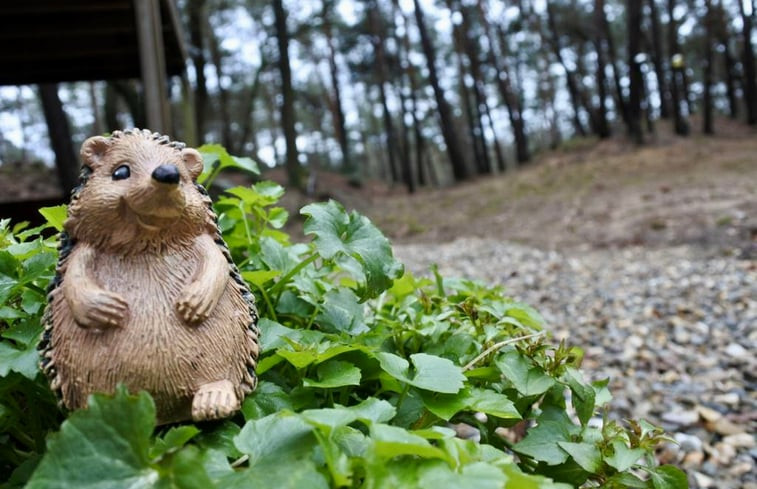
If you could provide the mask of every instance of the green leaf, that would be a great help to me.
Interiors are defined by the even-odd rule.
[[[260,419],[248,421],[234,441],[237,448],[243,453],[249,455],[251,467],[265,461],[292,461],[306,458],[317,442],[312,433],[312,427],[297,415],[285,411],[272,414]]]
[[[473,388],[468,403],[468,408],[474,411],[478,411],[503,419],[521,419],[521,415],[515,407],[512,401],[506,396],[487,389],[483,389]]]
[[[17,372],[32,380],[36,377],[38,370],[39,355],[34,345],[27,345],[24,349],[19,349],[6,342],[0,342],[0,377],[6,377],[11,370]]]
[[[367,331],[368,329],[363,320],[363,305],[358,302],[358,297],[348,288],[331,289],[324,297],[324,302],[321,307],[321,311],[316,318],[316,322],[322,326],[325,326],[326,330],[349,333],[354,335]]]
[[[507,479],[504,473],[496,467],[482,462],[463,466],[460,473],[441,469],[441,466],[435,470],[424,471],[419,479],[419,487],[439,489],[501,489],[504,485]]]
[[[578,443],[572,442],[560,441],[556,443],[571,456],[581,468],[590,473],[596,473],[600,470],[602,457],[600,452],[594,444],[588,443]]]
[[[588,422],[594,414],[595,402],[595,390],[591,385],[584,383],[581,373],[572,367],[567,367],[564,376],[572,393],[572,402],[582,426],[586,426]]]
[[[39,213],[46,219],[48,223],[58,231],[63,231],[63,225],[67,215],[67,206],[62,204],[57,206],[45,207],[39,209]]]
[[[620,472],[623,472],[627,470],[641,458],[646,452],[640,448],[631,449],[623,440],[614,440],[611,444],[613,448],[613,454],[605,457],[606,463]]]
[[[150,437],[155,425],[155,407],[149,395],[143,391],[136,396],[128,395],[124,389],[119,389],[114,399],[101,395],[90,396],[88,409],[75,412],[62,425],[59,433],[49,439],[47,452],[27,485],[27,489],[51,489],[119,487],[140,488],[152,488],[159,479],[159,472],[151,467],[148,455]]]
[[[569,454],[558,446],[558,442],[570,442],[573,435],[578,433],[578,428],[573,425],[565,412],[555,408],[547,408],[538,419],[538,424],[528,430],[525,438],[513,446],[513,451],[530,456],[536,460],[544,462],[551,466],[561,464],[568,459]]]
[[[247,282],[258,287],[262,287],[265,283],[281,275],[281,271],[277,270],[257,270],[255,271],[245,271],[241,272],[243,279]]]
[[[329,485],[325,477],[318,469],[313,461],[306,458],[294,460],[268,460],[263,463],[241,471],[233,473],[221,479],[217,484],[219,488],[229,489],[271,488],[292,489],[328,489]]]
[[[359,385],[361,377],[360,369],[348,362],[333,360],[319,364],[317,370],[318,380],[305,378],[302,384],[306,387],[325,388],[333,388],[351,385]]]
[[[392,285],[392,281],[402,275],[402,265],[394,259],[389,242],[377,228],[365,217],[354,211],[348,214],[341,205],[332,200],[327,203],[315,203],[302,208],[301,214],[308,216],[304,228],[304,233],[316,235],[313,241],[320,256],[327,260],[337,260],[357,280],[365,284],[357,291],[361,298],[375,297]]]
[[[503,374],[524,397],[540,395],[546,392],[555,384],[555,380],[551,377],[547,375],[540,369],[534,366],[516,350],[513,349],[500,355],[495,362],[497,366]]]
[[[410,371],[410,364],[403,358],[388,352],[378,352],[375,357],[379,360],[381,368],[395,378],[418,388],[443,393],[453,394],[462,389],[465,378],[460,367],[454,364],[450,360],[436,356],[423,353],[418,353],[410,356],[414,369]]]
[[[373,448],[376,454],[381,457],[392,458],[401,455],[413,455],[425,458],[438,458],[447,460],[448,456],[445,452],[436,447],[432,446],[427,440],[417,435],[415,435],[402,428],[379,423],[371,425],[371,438],[374,442]]]
[[[163,437],[156,440],[149,453],[150,458],[153,459],[160,457],[169,452],[174,452],[183,446],[201,431],[193,425],[172,427]]]
[[[655,489],[688,489],[688,482],[685,473],[676,467],[669,465],[663,465],[661,466],[649,471],[651,480]]]

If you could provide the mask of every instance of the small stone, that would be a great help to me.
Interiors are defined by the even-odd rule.
[[[736,359],[740,359],[745,357],[748,355],[748,351],[744,347],[739,344],[734,342],[729,344],[724,351],[727,355]]]
[[[695,410],[679,410],[677,411],[671,411],[667,412],[662,415],[662,420],[667,422],[673,424],[680,426],[688,426],[696,423],[699,419],[699,413]]]
[[[715,410],[711,408],[704,406],[700,405],[696,408],[701,418],[706,422],[712,423],[722,418],[722,414]]]
[[[456,436],[461,439],[473,441],[477,443],[480,441],[480,433],[478,429],[465,423],[450,423],[449,426],[451,428],[456,432]]]
[[[754,464],[749,462],[742,462],[733,465],[729,470],[729,474],[738,477],[752,472],[754,468]]]
[[[702,473],[694,471],[693,474],[697,487],[702,488],[707,488],[714,487],[714,480],[710,477]]]
[[[476,412],[474,415],[475,419],[481,423],[487,423],[488,419],[487,415],[485,413],[481,412]]]
[[[682,462],[683,467],[690,469],[698,467],[701,465],[704,459],[704,453],[700,451],[701,452],[693,452],[687,453]]]
[[[736,450],[733,446],[726,444],[722,442],[717,442],[713,448],[712,459],[715,462],[721,465],[730,465],[736,455]]]
[[[736,434],[728,435],[723,438],[722,442],[726,444],[730,445],[736,448],[754,448],[756,444],[754,436],[747,433],[738,433]]]
[[[685,433],[675,433],[674,438],[679,445],[681,450],[685,452],[700,452],[702,449],[702,442],[699,437]]]
[[[721,394],[714,397],[713,400],[718,403],[734,406],[738,405],[740,402],[740,396],[734,392],[730,392],[732,393]]]
[[[736,424],[732,422],[725,418],[722,418],[713,423],[714,431],[724,436],[733,435],[744,433],[744,427]]]

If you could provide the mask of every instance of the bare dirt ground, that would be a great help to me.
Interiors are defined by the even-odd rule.
[[[411,196],[381,196],[354,204],[397,242],[442,242],[465,236],[509,240],[545,249],[626,247],[638,245],[653,247],[684,244],[700,245],[708,251],[754,256],[757,234],[757,134],[736,125],[723,125],[719,136],[711,138],[695,135],[688,138],[664,138],[639,149],[620,141],[584,141],[558,151],[535,155],[533,163],[513,173],[483,178],[447,189],[423,191]]]

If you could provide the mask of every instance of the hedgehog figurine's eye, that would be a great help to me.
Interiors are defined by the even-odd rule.
[[[130,177],[130,169],[128,165],[122,165],[115,169],[112,175],[113,180],[122,180]]]

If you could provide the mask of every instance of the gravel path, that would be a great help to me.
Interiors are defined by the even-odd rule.
[[[407,244],[395,246],[395,252],[412,272],[424,275],[431,263],[437,263],[444,275],[469,277],[504,285],[511,296],[535,306],[542,314],[557,341],[562,338],[585,348],[584,372],[595,379],[611,377],[614,416],[644,418],[665,427],[680,443],[663,446],[659,454],[660,461],[681,466],[687,472],[692,488],[704,487],[757,489],[755,433],[757,432],[757,261],[709,255],[697,248],[687,246],[655,249],[629,248],[614,251],[596,250],[549,252],[501,241],[473,238],[438,244]]]

